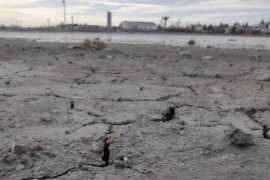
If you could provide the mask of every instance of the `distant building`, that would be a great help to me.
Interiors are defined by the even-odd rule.
[[[112,27],[112,14],[109,10],[107,13],[107,28],[109,31]]]
[[[119,26],[120,29],[131,30],[156,30],[158,27],[155,23],[151,22],[143,22],[127,21],[123,21]]]
[[[253,25],[251,27],[251,31],[254,33],[269,34],[270,32],[270,22],[265,23],[263,19],[259,24]]]
[[[194,32],[203,32],[203,26],[199,24],[191,24],[189,27],[190,30]]]

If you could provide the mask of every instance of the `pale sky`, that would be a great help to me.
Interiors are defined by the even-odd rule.
[[[106,12],[111,11],[113,15],[113,25],[119,25],[120,22],[124,20],[151,21],[159,24],[162,16],[169,16],[170,18],[168,25],[178,22],[179,17],[182,24],[191,23],[208,23],[219,24],[221,21],[225,23],[242,22],[247,22],[251,24],[259,23],[262,18],[269,22],[270,18],[270,0],[66,0],[67,23],[71,23],[71,16],[73,16],[75,23],[83,24],[85,23],[89,24],[106,25]],[[15,25],[17,21],[21,21],[23,26],[46,26],[49,18],[51,25],[57,25],[64,21],[62,0],[0,0],[0,25]]]

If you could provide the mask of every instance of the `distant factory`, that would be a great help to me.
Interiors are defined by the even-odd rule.
[[[156,30],[158,27],[155,23],[151,22],[144,22],[128,21],[124,21],[119,25],[119,29],[128,30],[142,30],[147,31]]]

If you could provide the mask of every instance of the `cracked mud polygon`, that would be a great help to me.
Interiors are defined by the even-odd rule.
[[[61,180],[116,179],[179,179],[183,180],[198,179],[202,180],[231,179],[239,180],[254,179],[269,179],[270,175],[269,167],[270,145],[268,132],[270,125],[270,94],[270,54],[268,50],[226,49],[190,47],[175,47],[156,45],[136,45],[110,44],[107,49],[100,51],[73,49],[67,49],[68,44],[31,42],[18,39],[14,40],[0,39],[0,138],[0,179],[57,179]],[[244,149],[232,145],[226,140],[224,132],[229,126],[231,118],[241,119],[252,132],[254,144]],[[109,161],[107,167],[102,160],[104,141],[107,136],[114,138],[115,142],[109,146]],[[20,145],[27,150],[16,154],[10,154],[13,145]],[[192,53],[191,58],[183,57],[178,53],[186,49]],[[128,166],[124,166],[116,159],[120,156],[129,160]],[[213,60],[201,60],[205,55],[213,56]],[[252,56],[261,58],[248,58]]]

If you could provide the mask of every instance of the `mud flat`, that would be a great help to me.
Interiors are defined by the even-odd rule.
[[[13,40],[1,39],[0,44],[0,152],[0,179],[51,179],[72,180],[105,179],[109,180],[142,179],[220,180],[231,179],[239,180],[254,179],[262,180],[270,178],[270,141],[268,137],[268,127],[270,127],[270,50],[237,50],[191,47],[175,47],[156,45],[138,45],[110,44],[106,49],[99,51],[72,49],[70,44],[29,42],[24,40]],[[223,133],[228,129],[232,118],[240,119],[252,131],[253,143],[248,146],[240,147],[231,144]],[[110,145],[110,154],[109,165],[105,166],[102,160],[104,141],[107,136],[113,137],[116,142]]]

